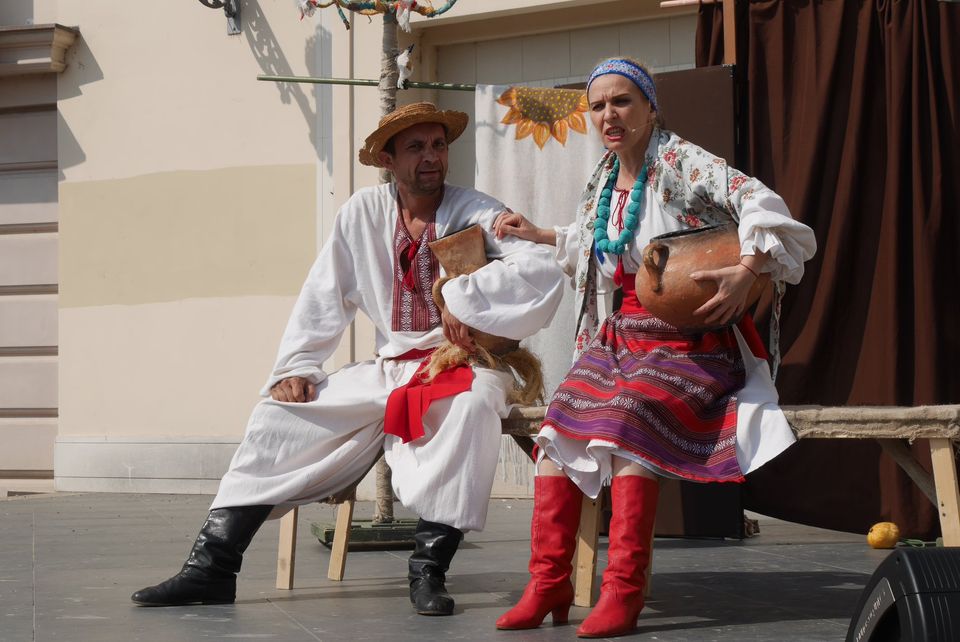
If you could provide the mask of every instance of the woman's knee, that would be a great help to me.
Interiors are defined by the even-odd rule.
[[[565,476],[565,474],[561,468],[557,464],[547,457],[544,456],[539,463],[537,467],[537,475],[548,477],[555,476]]]
[[[656,480],[657,476],[647,468],[636,462],[620,457],[614,456],[612,459],[613,476],[632,475],[644,477]]]

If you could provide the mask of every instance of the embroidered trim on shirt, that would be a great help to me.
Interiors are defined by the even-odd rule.
[[[394,265],[392,327],[392,331],[428,331],[440,325],[440,313],[432,297],[432,285],[439,277],[439,264],[427,243],[436,239],[435,224],[430,222],[417,242],[411,237],[403,222],[402,216],[398,215],[393,242]],[[412,246],[417,246],[416,253],[412,261],[408,266],[404,265],[406,255]],[[405,267],[412,272],[404,283]]]

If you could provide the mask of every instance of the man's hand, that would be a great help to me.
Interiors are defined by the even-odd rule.
[[[284,402],[297,403],[302,403],[312,401],[316,398],[316,386],[306,378],[298,377],[291,377],[280,381],[271,388],[270,393],[273,400]]]
[[[460,322],[445,306],[442,310],[441,315],[444,337],[451,343],[466,350],[471,353],[475,351],[476,347],[470,333],[471,328]]]

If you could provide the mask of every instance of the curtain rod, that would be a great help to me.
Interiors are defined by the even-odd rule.
[[[258,75],[256,80],[263,81],[286,82],[320,84],[366,86],[379,87],[381,81],[364,79],[307,77],[291,76]],[[476,85],[468,84],[407,81],[406,89],[430,89],[460,91],[476,91]]]

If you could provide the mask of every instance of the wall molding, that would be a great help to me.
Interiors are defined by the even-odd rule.
[[[236,438],[200,437],[73,437],[61,436],[56,439],[54,451],[54,476],[56,490],[76,492],[159,493],[186,494],[214,494],[240,441]],[[509,438],[505,436],[492,494],[496,498],[533,497],[533,464]],[[358,486],[358,500],[369,501],[375,498],[375,467]]]
[[[214,493],[239,443],[239,439],[210,437],[197,438],[183,437],[73,437],[59,436],[54,445],[54,475],[56,490],[61,491],[201,494]]]
[[[65,53],[80,35],[79,29],[67,27],[59,24],[43,24],[30,26],[0,27],[0,77],[18,75],[60,73],[66,68]]]

